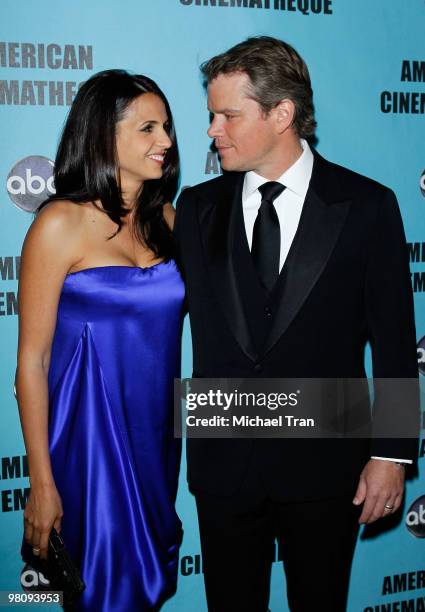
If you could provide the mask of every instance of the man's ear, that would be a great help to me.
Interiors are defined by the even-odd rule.
[[[289,99],[283,99],[272,111],[274,115],[275,123],[276,128],[279,134],[284,133],[288,128],[292,126],[295,116],[295,105],[293,101]]]

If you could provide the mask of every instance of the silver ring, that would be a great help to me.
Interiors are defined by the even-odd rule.
[[[40,548],[36,547],[33,547],[33,552],[36,556],[37,555],[40,553]]]
[[[385,505],[385,507],[384,505],[385,509],[391,510],[395,507],[393,506],[391,506]]]

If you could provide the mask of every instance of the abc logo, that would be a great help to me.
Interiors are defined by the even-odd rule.
[[[422,495],[411,505],[407,513],[406,518],[406,526],[409,532],[418,538],[425,538],[425,495]]]
[[[417,352],[418,364],[419,372],[423,375],[425,375],[425,336],[418,342],[417,347]]]
[[[30,564],[26,564],[23,569],[20,576],[21,584],[22,588],[26,591],[35,591],[50,590],[50,582],[44,577],[42,573],[33,568]]]
[[[54,163],[48,158],[41,156],[29,156],[16,163],[10,172],[7,179],[7,190],[11,199],[15,205],[27,212],[32,212],[36,211],[43,201],[55,193],[53,178],[53,173]]]
[[[423,196],[425,197],[425,170],[424,170],[420,178],[420,189]]]

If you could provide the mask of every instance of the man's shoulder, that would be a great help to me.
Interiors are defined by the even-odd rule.
[[[177,218],[184,217],[187,219],[202,210],[205,212],[212,209],[235,191],[238,187],[238,179],[242,180],[244,173],[236,173],[227,173],[204,182],[192,186],[188,186],[183,189],[176,204]]]
[[[366,198],[381,198],[393,192],[389,187],[384,185],[376,180],[351,169],[325,159],[316,153],[316,162],[318,167],[323,171],[320,174],[326,173],[328,187],[334,191],[340,192],[341,196],[357,198],[357,197]]]
[[[222,175],[195,185],[186,187],[182,192],[182,195],[188,196],[189,198],[204,197],[210,199],[219,194],[232,188],[232,187],[236,182],[239,177],[243,176],[244,173],[230,172],[232,173],[225,173]]]

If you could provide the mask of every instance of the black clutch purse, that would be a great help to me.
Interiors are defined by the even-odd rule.
[[[52,590],[63,591],[64,605],[71,604],[78,598],[85,589],[85,585],[81,578],[78,570],[67,551],[63,539],[53,527],[49,535],[48,556],[47,560],[41,560],[42,572],[47,579],[49,580]]]
[[[63,591],[63,607],[71,611],[73,605],[84,590],[85,586],[78,569],[66,549],[64,541],[58,532],[53,527],[49,535],[48,549],[48,556],[46,560],[39,557],[33,554],[32,547],[24,540],[21,553],[23,560],[40,573],[49,581],[48,590],[59,591]]]

